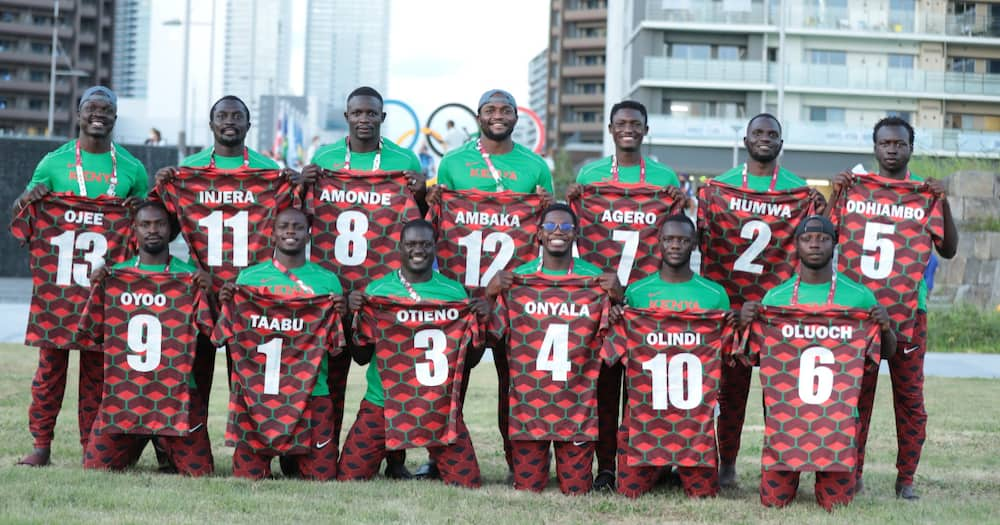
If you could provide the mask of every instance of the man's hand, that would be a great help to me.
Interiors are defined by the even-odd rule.
[[[494,299],[504,291],[510,288],[513,282],[513,274],[508,271],[498,271],[488,284],[485,292],[487,297],[491,299]]]
[[[347,306],[347,302],[342,294],[330,294],[333,301],[334,310],[341,316],[346,315],[348,311]]]
[[[402,172],[407,179],[407,189],[418,199],[424,196],[427,191],[426,183],[427,179],[423,173],[410,170]]]
[[[826,198],[819,192],[814,190],[810,192],[809,198],[812,204],[815,214],[824,215],[827,209],[828,204]]]
[[[736,312],[732,310],[729,310],[725,312],[724,318],[724,322],[728,325],[735,326],[737,319]]]
[[[314,163],[310,163],[303,167],[302,171],[297,173],[291,178],[291,182],[297,185],[310,184],[315,182],[319,178],[322,168]]]
[[[482,321],[488,318],[491,314],[491,310],[489,302],[483,298],[471,298],[470,303],[471,309],[476,315],[479,320]]]
[[[361,290],[354,290],[349,294],[348,301],[348,308],[353,312],[359,311],[363,306],[365,302],[365,297]]]
[[[614,303],[619,304],[623,302],[624,298],[624,289],[619,281],[616,272],[605,272],[598,277],[598,282],[603,289],[608,292],[609,297]]]
[[[105,279],[109,272],[108,266],[101,266],[92,272],[89,278],[91,287],[95,286]]]
[[[299,173],[293,169],[285,167],[279,171],[280,176],[294,183],[295,179],[299,176]]]
[[[566,197],[566,201],[571,201],[578,198],[582,195],[583,189],[583,185],[574,182],[567,186]]]
[[[552,194],[548,192],[545,188],[540,185],[536,185],[536,192],[541,198],[540,205],[543,210],[552,204],[553,204],[554,200]]]
[[[892,329],[891,319],[885,307],[881,305],[876,305],[870,311],[870,318],[879,324],[881,330],[887,331]]]
[[[426,197],[426,201],[429,206],[435,206],[440,203],[443,190],[448,188],[440,183],[431,187],[427,190]]]
[[[688,207],[688,199],[686,193],[680,187],[672,185],[666,185],[665,189],[669,197],[675,202],[680,204],[682,209]]]
[[[155,175],[155,185],[159,186],[168,182],[172,181],[176,176],[178,172],[178,168],[171,166],[167,166],[169,167],[164,167],[158,170]]]
[[[207,292],[210,288],[212,283],[211,277],[205,270],[199,269],[194,273],[193,283],[199,288]],[[221,293],[220,296],[221,299]]]
[[[122,202],[122,206],[126,208],[131,208],[135,206],[142,200],[138,197],[133,195],[134,196],[129,196]]]
[[[28,192],[17,201],[17,211],[19,211],[33,202],[41,199],[51,192],[50,188],[42,182],[36,185]]]
[[[941,198],[947,198],[945,184],[941,180],[933,178],[926,178],[925,181],[931,191],[936,197]]]
[[[622,305],[616,304],[611,306],[609,310],[609,314],[608,318],[609,324],[616,324],[623,318],[624,314],[624,306]]]
[[[832,182],[832,192],[835,194],[852,185],[855,181],[855,176],[850,170],[844,170],[833,177]]]
[[[232,282],[226,282],[221,288],[218,296],[220,305],[231,302],[236,290],[236,284]]]
[[[748,301],[742,306],[737,324],[738,329],[742,329],[749,325],[753,320],[759,316],[762,306],[760,302],[752,301]]]

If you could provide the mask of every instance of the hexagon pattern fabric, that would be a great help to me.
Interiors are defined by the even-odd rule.
[[[318,180],[307,188],[304,199],[304,207],[314,216],[310,259],[340,276],[346,296],[354,290],[363,290],[368,283],[401,267],[398,245],[401,229],[406,221],[420,218],[420,211],[407,186],[407,179],[403,172],[330,171],[323,170]]]
[[[510,379],[509,397],[510,401],[509,435],[511,440],[596,441],[598,436],[598,421],[596,415],[596,385],[601,363],[600,355],[607,324],[609,301],[607,294],[599,285],[596,278],[514,275],[512,287],[502,294],[498,305],[500,329],[506,342]]]
[[[839,232],[839,270],[852,279],[864,284],[874,292],[880,304],[886,307],[901,339],[913,341],[918,300],[918,288],[935,244],[944,238],[943,203],[931,191],[927,183],[907,180],[896,180],[869,174],[857,177],[855,182],[844,190],[833,204],[831,217]]]
[[[330,295],[296,298],[281,297],[253,291],[243,286],[238,286],[231,302],[224,304],[213,334],[213,345],[227,345],[233,363],[226,444],[231,447],[242,441],[257,453],[266,452],[275,455],[310,453],[312,435],[309,422],[313,415],[306,409],[314,387],[324,354],[336,355],[344,347],[341,321]]]
[[[738,310],[745,301],[760,301],[768,289],[790,278],[795,270],[794,230],[802,219],[814,212],[810,196],[816,191],[804,186],[792,190],[759,192],[710,181],[699,189],[698,226],[701,236],[701,275],[724,286],[730,298],[732,307]]]
[[[359,345],[373,344],[385,398],[384,412],[386,448],[391,449],[452,445],[459,434],[457,425],[461,411],[460,393],[464,382],[465,359],[469,346],[480,344],[480,325],[468,302],[420,301],[371,296],[356,317],[355,338]]]
[[[717,467],[715,420],[723,354],[731,351],[734,338],[733,328],[725,322],[725,311],[673,312],[657,309],[626,308],[622,320],[612,327],[604,346],[604,356],[610,363],[622,359],[625,365],[626,393],[629,405],[628,409],[626,459],[629,466]]]
[[[103,342],[105,370],[103,396],[95,428],[102,432],[168,436],[184,436],[190,432],[191,372],[199,333],[210,336],[212,331],[212,318],[207,296],[193,283],[193,273],[154,273],[131,269],[117,269],[109,272],[108,276],[95,287],[83,313],[79,329],[84,336]]]
[[[488,282],[497,271],[514,269],[537,255],[539,249],[536,237],[542,210],[540,195],[509,192],[494,193],[475,190],[452,190],[444,189],[439,204],[431,208],[431,219],[439,233],[437,244],[437,256],[440,273],[465,285],[471,295],[481,297]]]
[[[598,267],[616,271],[623,286],[649,275],[659,269],[660,261],[658,253],[659,228],[667,217],[682,211],[681,203],[672,201],[665,188],[641,184],[630,184],[610,182],[584,185],[581,197],[569,201],[579,218],[581,233],[576,242],[580,257]]]
[[[213,292],[218,293],[223,283],[235,281],[240,269],[271,259],[274,249],[272,238],[274,221],[279,211],[293,205],[292,184],[279,170],[251,169],[236,171],[180,167],[175,178],[153,188],[152,197],[161,199],[169,211],[177,215],[181,225],[181,232],[199,266],[212,275]]]
[[[761,466],[766,470],[816,471],[850,471],[855,468],[857,452],[857,409],[866,358],[877,360],[880,335],[879,325],[871,320],[869,310],[816,307],[769,307],[762,307],[762,315],[748,327],[747,349],[751,355],[759,355],[765,410],[765,433]]]
[[[30,253],[29,266],[32,270],[33,293],[25,338],[25,345],[47,348],[67,348],[99,350],[76,340],[81,312],[90,294],[89,274],[99,266],[115,264],[126,259],[131,231],[131,217],[121,199],[104,197],[88,198],[66,193],[52,193],[24,207],[11,222],[11,234],[23,244],[28,242]]]

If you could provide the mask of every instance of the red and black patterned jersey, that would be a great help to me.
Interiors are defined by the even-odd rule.
[[[534,241],[542,211],[540,195],[509,192],[496,193],[473,190],[454,190],[444,189],[438,205],[432,207],[432,220],[438,232],[437,257],[440,273],[465,285],[471,295],[482,296],[486,285],[498,271],[517,267],[538,255],[538,244]]]
[[[457,424],[461,411],[460,393],[464,380],[464,365],[469,344],[477,345],[480,337],[479,323],[468,302],[415,301],[387,297],[369,296],[356,318],[355,339],[359,345],[373,344],[384,395],[386,448],[393,449],[448,445],[454,443],[458,433]]]
[[[838,269],[852,279],[864,284],[874,292],[880,304],[886,307],[901,339],[910,341],[914,338],[915,320],[918,303],[918,289],[935,244],[942,242],[944,235],[943,204],[926,183],[909,180],[896,180],[869,174],[857,177],[855,182],[843,190],[832,206],[831,219],[838,228],[840,256],[838,260]]]
[[[81,312],[90,294],[89,276],[96,268],[121,262],[126,258],[131,231],[131,220],[129,212],[120,199],[103,197],[88,198],[66,193],[52,193],[26,206],[16,215],[11,224],[11,232],[22,244],[29,243],[33,288],[33,294],[25,338],[25,345],[47,348],[69,348],[97,350],[77,340],[77,327]]]
[[[102,342],[105,360],[103,397],[96,425],[102,432],[172,436],[186,435],[191,429],[189,420],[191,375],[198,333],[211,337],[213,324],[207,296],[194,283],[194,273],[147,272],[133,269],[117,269],[111,271],[94,289],[83,312],[79,328],[83,337]]]
[[[735,333],[725,319],[726,311],[673,312],[659,309],[626,308],[622,320],[614,326],[604,345],[604,357],[610,364],[622,358],[625,367],[626,389],[629,406],[627,460],[629,465],[650,466],[717,467],[715,420],[723,354],[731,351]]]
[[[762,459],[762,468],[770,470],[813,471],[851,471],[855,466],[857,450],[855,417],[866,357],[877,362],[880,337],[880,326],[871,320],[869,310],[817,307],[784,307],[766,306],[748,329],[747,347],[750,354],[759,356],[765,411],[765,437]]]
[[[631,184],[609,182],[584,185],[581,196],[569,202],[579,219],[581,232],[575,241],[581,258],[601,268],[616,269],[619,281],[624,285],[647,276],[659,269],[660,261],[658,253],[659,229],[664,219],[682,210],[683,203],[673,201],[665,188],[641,184]]]
[[[698,226],[701,233],[701,275],[724,286],[730,298],[732,307],[738,310],[745,301],[760,301],[767,290],[792,277],[795,271],[794,256],[794,231],[800,221],[815,211],[810,196],[816,191],[805,186],[793,189],[760,192],[730,186],[712,180],[700,188],[698,198]]]
[[[331,171],[323,170],[318,180],[307,188],[304,199],[304,206],[314,217],[311,250],[311,260],[340,276],[346,295],[355,290],[363,290],[368,283],[400,268],[400,255],[398,245],[401,229],[406,221],[420,218],[420,211],[407,186],[407,179],[403,172]]]
[[[512,286],[499,297],[498,305],[497,328],[506,344],[510,376],[510,422],[508,432],[511,440],[591,441],[597,440],[596,383],[601,364],[601,350],[607,329],[609,302],[607,294],[594,278],[514,275]]]
[[[153,195],[161,199],[169,211],[177,215],[180,221],[182,234],[199,266],[212,275],[213,291],[217,294],[223,283],[234,281],[241,269],[270,259],[274,251],[272,232],[277,213],[293,203],[292,184],[279,170],[251,169],[236,171],[180,167],[175,178],[154,188]]]
[[[336,355],[344,345],[341,321],[330,295],[292,298],[252,291],[248,287],[237,286],[232,301],[224,305],[213,334],[213,345],[227,345],[233,364],[226,442],[230,447],[242,442],[255,451],[279,454],[307,454],[311,445],[311,413],[307,407],[325,354]]]

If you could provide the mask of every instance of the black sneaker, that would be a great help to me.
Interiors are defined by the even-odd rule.
[[[904,484],[897,482],[895,486],[895,492],[897,498],[911,501],[920,499],[918,495],[915,492],[912,484]]]
[[[420,466],[412,476],[417,479],[438,480],[441,478],[440,472],[435,462],[429,461]]]
[[[724,488],[733,488],[737,487],[737,477],[735,465],[720,464],[719,469],[719,478],[720,486]]]
[[[396,480],[409,480],[413,478],[413,476],[403,463],[391,464],[387,462],[384,474],[386,478]]]
[[[616,476],[614,471],[606,470],[601,470],[596,477],[593,484],[593,491],[606,491],[613,492],[615,489]]]

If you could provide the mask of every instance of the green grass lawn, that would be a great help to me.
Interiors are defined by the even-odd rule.
[[[757,494],[762,424],[760,409],[750,409],[739,466],[740,489],[724,491],[717,500],[689,501],[676,489],[664,487],[634,502],[614,495],[562,496],[553,482],[542,495],[516,492],[503,484],[506,471],[495,423],[495,378],[491,363],[485,363],[473,373],[466,415],[484,475],[485,487],[474,491],[447,487],[428,481],[393,482],[380,479],[366,483],[315,483],[285,480],[250,482],[230,478],[232,449],[222,446],[226,404],[224,366],[220,355],[209,426],[215,444],[216,476],[204,480],[157,474],[151,449],[135,469],[126,474],[82,471],[76,421],[76,357],[72,358],[69,386],[53,449],[53,466],[41,470],[13,465],[32,445],[25,416],[37,353],[17,345],[0,345],[0,454],[0,523],[318,523],[573,523],[847,523],[996,523],[1000,508],[1000,381],[972,379],[959,380],[930,378],[927,383],[930,418],[929,436],[917,481],[922,500],[913,504],[896,500],[893,495],[895,448],[894,430],[887,376],[879,387],[866,472],[866,491],[849,507],[827,515],[814,502],[812,475],[804,475],[796,502],[783,511],[761,508]],[[363,369],[351,370],[345,434],[363,393]],[[412,470],[427,457],[420,450],[409,453],[408,463]],[[760,388],[753,389],[749,407],[760,407]]]

